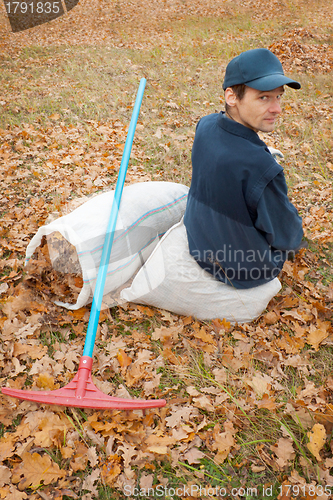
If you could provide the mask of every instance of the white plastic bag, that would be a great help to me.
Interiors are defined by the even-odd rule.
[[[168,310],[177,314],[194,317],[204,320],[223,318],[233,323],[250,322],[259,316],[266,307],[269,301],[277,294],[281,287],[280,281],[276,278],[266,284],[250,289],[236,289],[217,280],[197,264],[189,252],[186,230],[182,220],[166,233],[135,277],[130,287],[123,289],[120,295],[121,299],[131,302],[149,305]]]
[[[185,210],[189,187],[184,185],[170,182],[163,182],[155,181],[138,183],[124,187],[120,205],[108,271],[104,290],[104,294],[114,291],[127,282],[143,264],[159,241],[159,237],[182,218]],[[90,199],[70,213],[40,228],[29,244],[26,251],[26,262],[31,257],[36,249],[40,244],[43,236],[50,235],[55,232],[59,232],[70,244],[75,246],[82,272],[83,286],[75,304],[60,302],[56,303],[72,310],[78,309],[91,301],[95,285],[109,218],[115,191],[107,191]],[[62,271],[56,268],[59,253],[52,254],[52,246],[50,247],[51,252],[50,257],[55,270]]]

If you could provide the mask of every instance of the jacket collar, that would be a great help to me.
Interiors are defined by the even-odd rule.
[[[258,145],[267,147],[266,145],[259,137],[257,133],[253,130],[227,117],[226,112],[220,111],[218,119],[218,125],[223,129],[228,132],[232,134],[237,135]]]

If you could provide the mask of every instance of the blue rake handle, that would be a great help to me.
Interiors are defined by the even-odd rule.
[[[121,198],[125,180],[135,131],[142,100],[146,82],[146,78],[141,78],[139,87],[128,131],[116,185],[112,207],[107,229],[99,268],[94,292],[92,304],[84,347],[83,356],[92,357],[96,336],[104,290],[110,257],[114,236]]]

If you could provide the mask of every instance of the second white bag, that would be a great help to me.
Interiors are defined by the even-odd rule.
[[[278,278],[255,288],[238,290],[217,280],[198,265],[189,252],[186,230],[182,220],[166,233],[135,277],[130,287],[123,289],[119,297],[125,301],[149,305],[168,310],[174,313],[187,316],[193,316],[202,320],[209,320],[217,318],[224,319],[233,323],[240,323],[249,322],[257,318],[264,310],[271,299],[279,292],[281,285]]]

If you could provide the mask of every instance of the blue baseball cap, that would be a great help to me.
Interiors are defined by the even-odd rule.
[[[301,89],[301,84],[285,76],[281,63],[277,57],[269,50],[264,48],[259,48],[246,51],[232,59],[227,66],[223,86],[224,90],[229,87],[240,84],[244,84],[252,88],[262,91],[269,91],[284,85],[286,85],[295,89]]]

